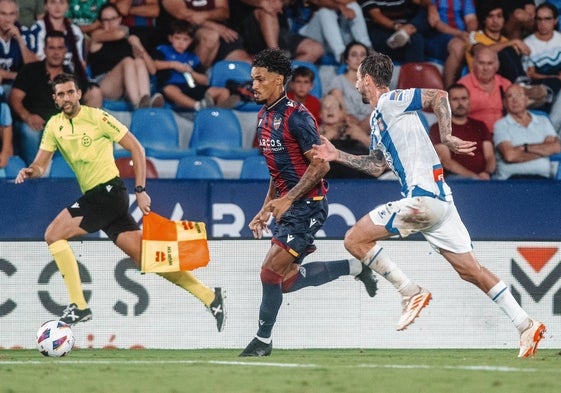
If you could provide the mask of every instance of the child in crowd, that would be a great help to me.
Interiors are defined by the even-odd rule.
[[[310,94],[314,86],[315,73],[309,68],[304,66],[300,66],[293,69],[292,76],[290,83],[290,87],[287,93],[288,98],[301,103],[305,105],[312,114],[318,123],[320,123],[320,117],[321,103],[318,98]]]
[[[172,102],[178,108],[193,110],[197,111],[210,106],[232,107],[240,100],[239,96],[231,96],[228,88],[208,86],[208,78],[198,56],[187,50],[193,42],[193,29],[190,24],[182,20],[177,20],[172,23],[171,32],[168,37],[170,44],[158,46],[154,55],[157,71],[157,79],[158,87],[162,92],[167,100]]]

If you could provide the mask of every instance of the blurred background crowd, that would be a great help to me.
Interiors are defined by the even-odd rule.
[[[260,106],[252,101],[250,72],[253,55],[266,48],[280,48],[293,60],[294,74],[286,89],[290,98],[304,103],[317,120],[320,132],[346,150],[368,154],[370,107],[363,103],[354,85],[359,63],[371,50],[389,54],[396,66],[392,88],[439,88],[449,91],[454,133],[464,139],[477,141],[478,149],[475,157],[455,157],[440,142],[438,127],[430,113],[418,112],[449,176],[475,179],[556,178],[561,126],[561,34],[559,30],[559,0],[318,0],[0,0],[0,75],[2,94],[0,118],[0,172],[17,160],[29,165],[37,151],[44,125],[56,111],[49,82],[62,71],[77,74],[84,104],[110,111],[134,130],[145,128],[154,135],[143,141],[150,159],[183,159],[180,149],[198,155],[196,132],[214,134],[220,143],[231,143],[231,153],[216,154],[217,159],[253,159],[255,118]],[[135,112],[173,113],[176,129],[168,153],[149,149],[150,139],[163,146],[165,122],[135,123]],[[233,119],[221,113],[232,112],[242,135],[234,138],[220,134],[221,129],[206,131],[212,122],[203,120],[209,111],[222,119]],[[330,177],[364,177],[360,174],[335,167]],[[233,174],[218,174],[223,177],[241,177],[241,168]],[[173,177],[178,174],[172,171],[159,177]]]

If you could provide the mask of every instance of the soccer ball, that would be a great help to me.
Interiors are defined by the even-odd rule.
[[[42,324],[38,330],[36,336],[36,345],[39,352],[45,356],[54,357],[61,357],[66,355],[71,352],[75,342],[75,339],[70,325],[58,320],[51,320]]]

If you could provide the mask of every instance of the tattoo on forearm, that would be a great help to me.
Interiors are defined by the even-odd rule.
[[[358,156],[342,152],[339,153],[339,158],[338,162],[348,167],[365,173],[372,176],[378,177],[385,171],[386,165],[380,152],[378,155],[377,150],[369,155],[364,155]]]
[[[451,112],[448,99],[448,95],[445,91],[436,89],[422,89],[422,102],[423,108],[431,108],[436,116],[439,128],[441,140],[445,144],[452,132],[451,125]]]

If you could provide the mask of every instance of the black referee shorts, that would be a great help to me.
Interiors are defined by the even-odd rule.
[[[79,226],[90,234],[99,230],[103,230],[114,243],[120,233],[130,231],[139,230],[139,227],[129,211],[129,195],[123,180],[116,176],[115,178],[105,183],[99,185],[88,191],[74,203],[67,207],[72,217],[83,217]]]

